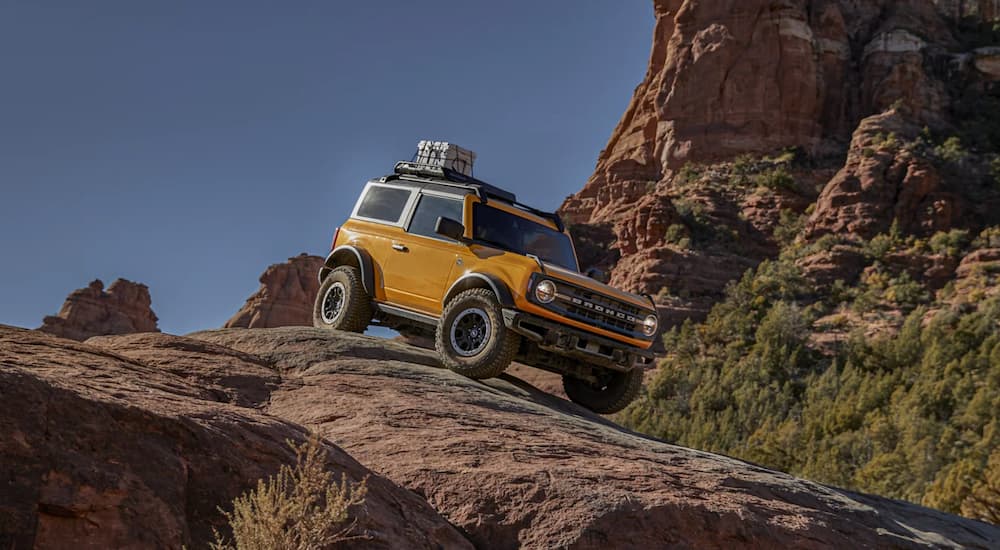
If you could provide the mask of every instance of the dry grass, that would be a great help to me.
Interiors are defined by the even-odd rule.
[[[288,442],[295,451],[297,459],[295,466],[283,465],[277,475],[258,481],[257,488],[233,500],[233,512],[223,511],[232,529],[232,541],[225,540],[217,531],[211,549],[216,550],[308,550],[328,548],[335,543],[350,539],[355,522],[349,522],[349,509],[363,503],[367,492],[366,479],[359,483],[349,483],[345,475],[337,482],[333,474],[325,469],[326,454],[317,435],[313,435],[308,441],[298,446]]]

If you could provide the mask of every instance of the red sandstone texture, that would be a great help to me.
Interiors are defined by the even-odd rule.
[[[959,189],[964,176],[944,174],[919,151],[882,146],[891,134],[902,146],[928,127],[944,133],[954,132],[953,110],[965,91],[987,91],[1000,76],[1000,50],[988,47],[965,51],[955,29],[958,21],[971,17],[993,22],[1000,17],[997,0],[850,1],[846,0],[654,0],[656,23],[648,70],[583,189],[566,200],[559,211],[583,233],[603,235],[594,248],[610,252],[588,255],[587,261],[611,269],[612,283],[632,291],[657,294],[667,324],[691,317],[699,320],[720,297],[726,285],[763,260],[775,257],[780,246],[773,234],[785,209],[799,216],[815,202],[803,239],[814,240],[826,234],[863,239],[888,230],[896,219],[904,232],[926,235],[956,227],[979,227],[995,219],[1000,202],[963,197]],[[794,150],[799,161],[783,164],[797,184],[796,189],[764,188],[754,179],[739,178],[736,169],[788,150]],[[812,272],[827,282],[856,273],[856,258],[846,253],[811,259]],[[732,237],[728,246],[716,234],[692,243],[669,241],[666,234],[689,236],[700,226],[723,227]]]
[[[118,278],[105,292],[102,280],[96,280],[90,283],[88,287],[76,290],[70,294],[57,315],[45,317],[43,324],[38,330],[59,336],[81,341],[93,336],[113,334],[127,334],[139,332],[158,332],[157,319],[151,308],[151,297],[147,286]]]
[[[260,278],[261,288],[248,298],[243,307],[224,324],[225,328],[270,328],[286,326],[311,326],[313,302],[319,287],[318,274],[324,260],[317,256],[311,256],[303,253],[283,263],[269,266]]]

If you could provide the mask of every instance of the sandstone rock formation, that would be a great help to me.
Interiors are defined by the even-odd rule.
[[[46,316],[39,330],[62,337],[81,341],[96,335],[125,334],[141,332],[158,332],[157,319],[151,308],[151,301],[148,286],[123,279],[117,279],[105,292],[102,280],[96,280],[90,283],[88,287],[76,290],[70,294],[56,316]]]
[[[82,344],[23,329],[0,327],[0,455],[3,488],[0,492],[0,544],[5,548],[202,547],[225,522],[217,508],[293,459],[284,439],[301,441],[308,428],[324,434],[329,468],[356,481],[368,476],[369,496],[356,512],[354,548],[512,548],[516,547],[631,548],[887,547],[898,548],[939,547],[990,548],[1000,543],[1000,528],[907,504],[833,489],[721,456],[685,449],[635,435],[568,402],[543,393],[511,376],[479,384],[438,367],[432,352],[369,337],[304,328],[209,331],[185,337],[149,334],[93,338]]]
[[[997,105],[996,46],[974,43],[993,31],[969,30],[969,25],[1000,20],[996,0],[919,0],[905,1],[794,0],[779,2],[764,0],[653,0],[656,23],[648,70],[583,189],[566,200],[559,211],[582,233],[597,231],[605,235],[597,249],[614,251],[587,259],[611,271],[613,285],[659,296],[662,316],[669,320],[700,319],[721,296],[726,285],[763,260],[776,257],[781,243],[774,234],[786,210],[798,217],[818,199],[803,238],[811,241],[829,234],[866,238],[887,230],[897,218],[907,233],[926,235],[956,227],[982,228],[984,221],[994,221],[1000,202],[960,183],[988,179],[969,165],[984,162],[984,156],[962,164],[963,173],[942,173],[929,146],[915,152],[905,146],[925,134],[955,135],[961,115],[974,120],[976,100],[987,110]],[[827,279],[856,273],[854,256],[813,257],[814,273]],[[783,185],[785,176],[796,185]]]
[[[243,307],[224,325],[228,328],[271,328],[285,326],[311,326],[313,302],[319,287],[317,276],[323,264],[323,258],[303,253],[283,263],[269,266],[260,278],[261,288],[248,298]]]
[[[295,462],[286,440],[302,441],[306,433],[304,427],[274,417],[261,410],[278,386],[279,374],[261,358],[204,342],[159,334],[103,338],[85,345],[23,329],[0,327],[0,471],[0,548],[204,548],[212,538],[212,528],[225,528],[218,506],[229,507],[232,499],[286,463]],[[330,468],[356,482],[368,476],[369,493],[355,529],[357,548],[472,548],[468,542],[421,498],[368,470],[334,445],[325,443]]]
[[[806,238],[815,239],[825,234],[856,235],[866,239],[888,231],[895,220],[900,230],[925,235],[957,226],[965,208],[959,196],[942,190],[942,178],[933,164],[899,145],[884,147],[876,142],[891,134],[897,143],[916,139],[921,129],[893,110],[864,119],[855,133],[845,165],[824,189],[817,202],[815,211],[808,222]]]

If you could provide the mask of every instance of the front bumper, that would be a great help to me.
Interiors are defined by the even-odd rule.
[[[626,371],[636,368],[647,368],[653,364],[654,355],[650,350],[645,350],[580,330],[513,309],[503,309],[503,316],[507,328],[525,337],[536,344],[540,349],[566,357],[578,359],[587,363],[622,371]]]

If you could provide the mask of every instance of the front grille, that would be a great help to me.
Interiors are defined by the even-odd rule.
[[[634,338],[649,339],[642,331],[642,322],[649,313],[634,305],[563,281],[553,279],[557,287],[556,301],[544,306],[567,317],[597,327]]]

